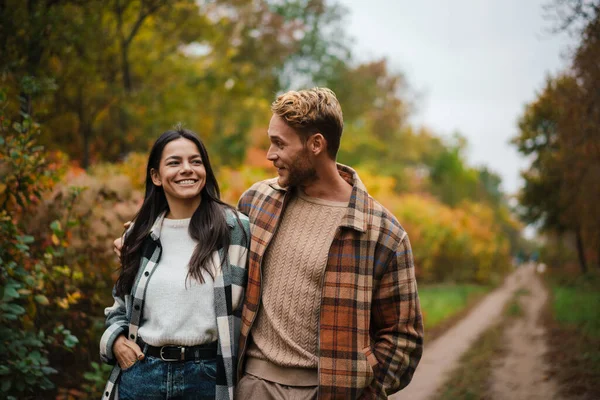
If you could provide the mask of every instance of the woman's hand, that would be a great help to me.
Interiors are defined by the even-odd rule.
[[[127,339],[124,335],[120,335],[115,341],[113,345],[113,352],[118,362],[120,367],[124,370],[131,367],[139,360],[143,360],[145,357],[139,346],[134,342]]]

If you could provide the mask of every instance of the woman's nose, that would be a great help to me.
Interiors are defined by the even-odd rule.
[[[185,172],[191,171],[191,166],[189,162],[183,162],[182,165],[182,171]]]

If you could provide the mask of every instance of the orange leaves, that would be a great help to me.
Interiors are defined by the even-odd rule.
[[[236,170],[228,167],[221,168],[217,174],[217,176],[221,190],[223,200],[232,205],[236,205],[243,192],[256,182],[274,176],[273,174],[269,174],[265,169],[249,166],[243,166]]]

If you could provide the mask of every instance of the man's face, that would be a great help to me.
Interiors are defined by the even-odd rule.
[[[268,160],[272,161],[277,170],[279,176],[278,183],[281,187],[298,186],[302,186],[307,184],[316,179],[316,171],[310,158],[308,150],[305,143],[303,143],[300,137],[293,128],[286,124],[282,118],[274,114],[269,123],[268,135],[271,143],[267,155]]]

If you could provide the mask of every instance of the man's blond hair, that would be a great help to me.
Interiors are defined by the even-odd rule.
[[[277,97],[271,107],[272,112],[282,118],[290,127],[294,128],[304,142],[313,134],[321,133],[327,141],[327,151],[330,157],[335,160],[340,145],[340,141],[343,129],[343,116],[341,107],[334,92],[327,88],[315,88],[297,91],[289,91]]]

